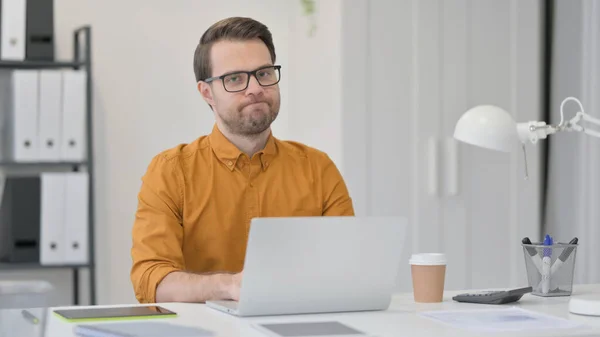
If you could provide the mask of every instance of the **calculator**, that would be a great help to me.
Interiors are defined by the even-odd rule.
[[[467,293],[457,295],[453,297],[453,301],[469,303],[490,304],[503,304],[515,302],[519,300],[523,295],[528,293],[532,291],[532,287],[524,287],[526,288],[521,288],[509,290],[500,290],[486,291]]]

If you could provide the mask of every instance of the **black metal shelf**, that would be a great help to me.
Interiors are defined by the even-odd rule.
[[[21,262],[16,262],[12,263],[8,262],[0,262],[0,270],[25,270],[32,269],[30,270],[37,269],[64,269],[83,268],[87,268],[92,266],[88,264],[57,265],[43,265],[39,263]]]
[[[68,169],[72,168],[76,170],[81,167],[85,166],[89,176],[88,221],[88,264],[78,265],[42,265],[38,263],[14,263],[0,262],[0,270],[69,269],[73,272],[73,293],[74,305],[79,305],[79,291],[80,285],[79,268],[89,268],[89,298],[91,306],[96,304],[96,292],[95,249],[94,240],[95,228],[94,221],[95,216],[94,187],[93,126],[92,84],[91,43],[91,27],[86,25],[73,30],[73,57],[71,61],[66,60],[46,61],[29,60],[19,61],[0,60],[0,69],[53,69],[68,68],[81,69],[87,73],[86,86],[86,123],[85,127],[87,144],[86,148],[86,161],[78,162],[48,162],[44,161],[30,162],[16,162],[9,160],[0,160],[0,167],[8,169],[24,169],[35,170],[39,168]]]
[[[78,68],[86,66],[84,62],[60,61],[34,61],[28,60],[22,61],[18,61],[0,60],[0,68],[19,69],[32,69],[55,68]]]

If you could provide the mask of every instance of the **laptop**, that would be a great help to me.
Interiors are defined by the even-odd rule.
[[[403,217],[366,217],[342,216],[338,217],[280,217],[252,219],[245,258],[244,270],[239,301],[207,301],[206,306],[238,316],[253,316],[385,310],[389,307],[400,267],[407,224],[407,219]]]

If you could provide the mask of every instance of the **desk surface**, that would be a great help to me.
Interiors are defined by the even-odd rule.
[[[446,292],[442,303],[430,304],[418,304],[414,302],[411,293],[404,293],[395,295],[388,310],[384,311],[282,316],[271,316],[240,318],[208,308],[203,304],[165,303],[161,305],[178,313],[178,318],[159,320],[161,321],[201,327],[216,332],[215,336],[225,336],[229,337],[240,336],[266,336],[252,325],[259,323],[276,322],[291,322],[335,320],[366,332],[373,336],[479,336],[483,334],[464,330],[456,330],[418,315],[420,311],[439,310],[454,310],[484,308],[497,308],[501,306],[457,303],[450,298],[460,292]],[[570,314],[568,310],[569,297],[543,298],[527,294],[518,302],[513,304],[514,306],[583,323],[587,328],[568,331],[543,331],[501,334],[508,336],[600,336],[600,317],[588,317]],[[0,310],[0,337],[14,336],[49,337],[64,337],[73,336],[73,324],[62,321],[47,309],[37,308],[30,311],[40,317],[44,317],[44,312],[48,313],[46,324],[33,325],[23,319],[20,310]],[[592,293],[600,293],[600,284],[596,285],[581,285],[576,287],[572,296],[579,296]]]

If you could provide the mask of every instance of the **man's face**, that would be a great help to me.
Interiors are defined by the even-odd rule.
[[[231,77],[227,79],[213,81],[210,85],[200,82],[199,89],[206,100],[213,108],[216,118],[221,120],[231,133],[246,136],[256,135],[268,129],[277,116],[280,108],[280,94],[278,84],[267,86],[261,86],[254,75],[250,75],[250,80],[246,89],[238,92],[230,92],[236,81],[245,84],[245,74],[241,77]],[[259,39],[247,41],[220,41],[214,44],[211,49],[212,76],[218,76],[238,71],[253,71],[273,64],[267,46]],[[256,75],[264,77],[269,75],[261,71]],[[224,80],[227,89],[224,86]]]

